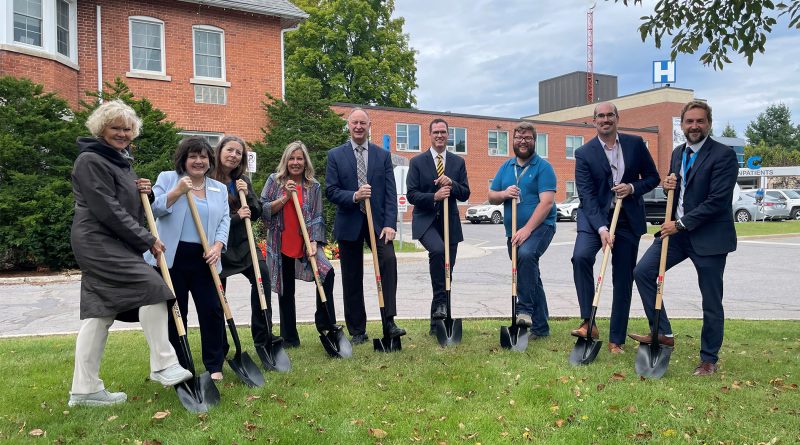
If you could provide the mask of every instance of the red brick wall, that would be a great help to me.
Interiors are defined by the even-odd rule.
[[[79,73],[74,69],[54,60],[8,51],[0,51],[0,75],[27,78],[36,83],[46,85],[45,91],[54,91],[61,97],[67,100],[72,107],[78,107],[78,81]]]

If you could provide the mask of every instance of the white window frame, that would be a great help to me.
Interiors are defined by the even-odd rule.
[[[421,125],[414,123],[401,123],[395,123],[395,147],[396,151],[405,152],[419,152],[422,150],[421,137]],[[411,144],[409,138],[410,138],[408,128],[411,126],[416,126],[418,129],[418,134],[417,143],[418,149],[414,149],[410,148]],[[405,137],[406,141],[401,148],[399,140],[399,130],[398,132],[400,126],[406,126]]]
[[[584,143],[584,137],[579,135],[567,135],[565,138],[565,151],[566,159],[575,159],[575,153],[579,147],[581,147]],[[580,140],[578,145],[573,147],[572,157],[571,157],[568,150],[569,148],[567,141],[572,140],[569,138],[576,138]]]
[[[564,199],[568,199],[579,194],[577,194],[576,182],[567,180],[566,182],[565,180],[565,186],[566,198]],[[572,192],[569,192],[571,188]]]
[[[42,36],[41,45],[36,45],[14,41],[14,15],[13,0],[1,2],[0,9],[0,49],[56,61],[77,70],[79,69],[77,52],[77,0],[62,0],[69,5],[69,23],[68,27],[69,37],[69,56],[58,53],[57,34],[57,5],[56,0],[42,0],[41,23]]]
[[[128,35],[129,63],[130,70],[127,74],[128,77],[136,77],[151,78],[163,80],[170,80],[166,74],[166,53],[165,30],[165,24],[162,20],[146,16],[128,16],[129,31]],[[132,29],[135,22],[159,25],[160,31],[161,67],[161,71],[134,69],[133,52],[133,34]]]
[[[34,17],[23,14],[20,14],[26,17],[37,19],[39,20],[40,38],[40,44],[28,43],[14,40],[14,16],[16,12],[14,8],[14,0],[7,0],[10,8],[11,39],[15,44],[44,49],[46,40],[45,17],[46,1],[40,1],[39,17]]]
[[[488,130],[487,135],[488,156],[509,157],[509,131],[505,130]],[[500,140],[499,135],[503,132],[506,136],[505,152],[503,153],[500,152]],[[496,147],[492,148],[491,137],[492,133],[495,133]]]
[[[226,65],[225,34],[224,29],[208,25],[193,25],[192,30],[192,58],[193,76],[190,80],[190,83],[226,87],[232,86],[226,79]],[[221,77],[215,77],[199,76],[196,71],[196,44],[195,31],[212,32],[220,34],[220,42],[221,48],[220,52],[221,60]]]
[[[467,128],[463,127],[448,127],[448,144],[446,148],[450,152],[461,155],[466,155],[468,152],[468,133]],[[456,130],[464,130],[464,151],[462,152],[456,150],[456,141],[455,134]],[[451,134],[453,141],[454,145],[449,145]]]
[[[543,158],[548,158],[549,154],[549,138],[548,133],[537,133],[536,139],[536,143],[535,148],[538,155]],[[542,144],[539,143],[539,138],[543,136],[544,142],[544,146],[542,151]]]
[[[179,132],[178,134],[184,137],[195,136],[199,136],[205,138],[209,143],[212,147],[212,149],[216,147],[220,140],[225,137],[224,133],[215,132],[195,131],[188,130]],[[216,138],[216,143],[211,144],[210,138]]]

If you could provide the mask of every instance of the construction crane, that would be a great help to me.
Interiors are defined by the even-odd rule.
[[[590,104],[594,102],[594,81],[593,58],[593,11],[597,3],[592,3],[592,5],[587,12],[587,57],[586,80],[586,84],[587,104]]]

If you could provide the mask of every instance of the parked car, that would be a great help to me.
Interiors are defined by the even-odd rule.
[[[764,196],[763,201],[759,204],[756,200],[756,193],[753,189],[752,191],[740,193],[738,200],[733,204],[733,216],[735,222],[747,222],[757,220],[767,220],[780,221],[790,218],[790,212],[785,202],[768,194]]]
[[[580,204],[580,200],[578,196],[573,196],[560,203],[556,204],[557,208],[557,220],[564,220],[577,221],[578,209]]]
[[[790,189],[765,189],[765,196],[769,196],[775,198],[784,202],[789,212],[789,217],[792,219],[800,220],[800,194],[794,190]]]
[[[477,206],[468,207],[466,214],[466,219],[475,225],[485,221],[495,224],[499,224],[503,223],[504,210],[502,205],[493,205],[488,202],[490,201],[486,201],[482,204]]]
[[[667,199],[666,194],[663,188],[659,186],[647,193],[643,195],[644,205],[645,203],[646,221],[654,225],[658,225],[663,224],[666,213],[666,207]]]

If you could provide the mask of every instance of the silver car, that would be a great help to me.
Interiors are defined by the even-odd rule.
[[[764,196],[763,200],[760,204],[756,202],[755,191],[751,191],[747,193],[741,193],[738,199],[733,206],[733,214],[735,222],[747,222],[756,220],[770,220],[777,221],[789,219],[791,210],[787,208],[785,202],[769,196]]]

